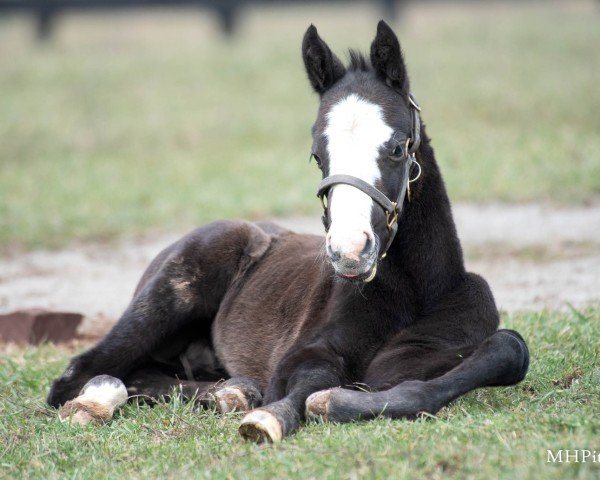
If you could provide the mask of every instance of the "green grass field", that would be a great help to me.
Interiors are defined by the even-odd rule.
[[[341,57],[350,45],[367,51],[380,13],[366,2],[350,9],[306,8],[254,10],[242,16],[238,36],[224,41],[211,18],[198,12],[64,17],[51,44],[36,45],[28,19],[0,17],[0,249],[58,247],[74,241],[97,241],[147,232],[185,229],[216,218],[320,213],[315,191],[320,174],[307,162],[317,98],[311,93],[301,65],[300,40],[311,21]],[[221,416],[178,402],[150,407],[128,405],[104,428],[62,425],[43,402],[50,384],[80,347],[0,347],[0,478],[293,478],[336,479],[372,478],[591,479],[600,477],[600,463],[547,464],[547,449],[598,449],[600,381],[600,307],[581,310],[504,315],[504,327],[518,329],[529,342],[532,358],[529,377],[516,388],[483,389],[465,396],[434,417],[413,422],[384,420],[344,425],[310,424],[278,446],[245,444],[236,435],[240,415]],[[566,204],[594,202],[600,198],[600,32],[595,2],[574,2],[442,5],[410,6],[403,22],[395,25],[404,46],[413,84],[453,200],[521,202],[532,200]]]
[[[600,306],[566,313],[546,312],[504,317],[504,326],[518,329],[529,342],[532,360],[528,378],[517,387],[484,389],[470,393],[433,418],[425,418],[415,422],[380,419],[372,422],[341,425],[311,424],[294,436],[275,446],[246,444],[236,435],[240,415],[218,416],[210,411],[198,411],[191,405],[177,402],[150,407],[129,405],[116,415],[112,423],[101,428],[70,426],[59,422],[55,411],[45,408],[43,401],[52,378],[61,373],[73,352],[50,346],[26,349],[8,348],[0,355],[0,477],[9,478],[276,478],[321,479],[388,478],[511,479],[592,479],[600,476],[600,463],[547,464],[547,449],[598,449],[599,433],[600,364],[598,339],[600,335]]]
[[[349,9],[315,7],[250,11],[241,18],[239,35],[229,41],[222,39],[212,18],[197,12],[63,17],[51,44],[36,45],[30,21],[20,18],[0,18],[0,248],[58,246],[76,240],[100,240],[154,230],[186,229],[215,218],[318,213],[316,168],[307,164],[311,127],[318,101],[310,91],[301,63],[299,41],[311,21],[342,58],[350,45],[368,51],[380,12],[365,2]],[[395,25],[405,50],[415,93],[421,104],[453,200],[551,201],[561,203],[594,201],[600,194],[600,89],[600,32],[595,2],[478,5],[471,2],[460,8],[439,4],[408,8],[404,22]]]

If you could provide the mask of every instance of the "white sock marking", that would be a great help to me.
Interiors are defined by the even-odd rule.
[[[127,401],[128,396],[126,388],[122,382],[115,378],[110,381],[103,381],[102,378],[95,377],[85,385],[78,399],[80,400],[90,400],[115,408],[123,404]]]

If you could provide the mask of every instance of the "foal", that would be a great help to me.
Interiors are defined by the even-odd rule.
[[[311,26],[303,37],[302,52],[309,81],[320,97],[320,108],[313,129],[312,155],[324,175],[318,191],[323,202],[326,237],[295,234],[269,223],[218,221],[195,230],[161,252],[145,271],[130,304],[117,324],[94,348],[72,359],[65,373],[54,382],[47,401],[57,407],[74,398],[91,378],[95,388],[84,392],[87,399],[105,386],[126,384],[128,395],[169,396],[177,386],[184,396],[212,404],[218,411],[247,410],[239,431],[243,437],[257,441],[277,441],[294,431],[307,416],[340,422],[377,417],[412,418],[425,411],[433,414],[459,396],[479,387],[517,384],[527,373],[529,354],[523,338],[512,330],[498,330],[499,317],[490,288],[482,277],[466,272],[445,187],[419,113],[420,109],[410,93],[409,82],[398,40],[388,25],[380,21],[368,60],[352,52],[350,65],[345,67]],[[329,261],[316,262],[324,248]],[[351,389],[357,382],[368,391]]]

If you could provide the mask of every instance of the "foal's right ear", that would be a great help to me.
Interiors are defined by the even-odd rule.
[[[340,60],[335,56],[327,45],[319,36],[315,26],[311,25],[307,30],[304,36],[302,44],[302,51],[303,59],[309,80],[313,88],[317,93],[322,94],[344,75],[346,71],[344,66]]]

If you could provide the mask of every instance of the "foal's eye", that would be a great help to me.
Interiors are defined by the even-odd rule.
[[[315,158],[314,159],[316,163],[319,168],[322,168],[322,164],[321,160],[318,155],[317,155],[313,153],[311,154],[311,158]]]
[[[395,157],[401,157],[403,154],[403,149],[402,145],[397,145],[392,152],[392,155]]]

